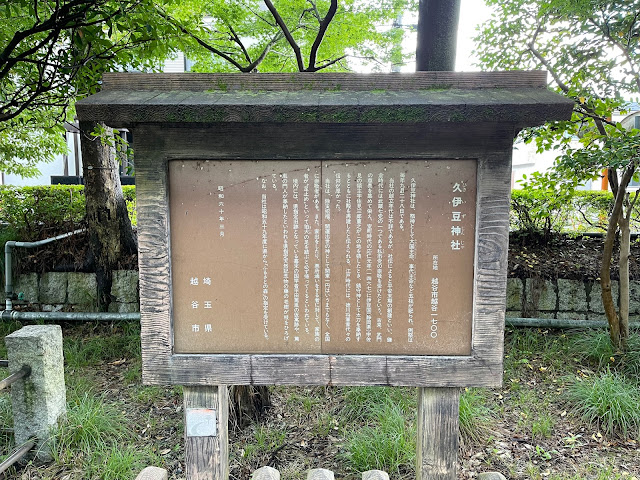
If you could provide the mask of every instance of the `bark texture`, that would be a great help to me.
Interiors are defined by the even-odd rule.
[[[112,130],[104,125],[93,122],[81,122],[81,147],[84,173],[86,205],[86,216],[90,245],[95,266],[98,290],[98,307],[100,311],[107,311],[111,300],[112,273],[118,266],[123,256],[137,253],[137,244],[128,214],[121,186],[118,166],[115,156],[115,148],[110,143],[113,137]],[[104,137],[97,137],[90,134],[99,126],[104,133]]]

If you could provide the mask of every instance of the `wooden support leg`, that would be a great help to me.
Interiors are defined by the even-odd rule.
[[[457,388],[419,388],[418,402],[417,455],[416,475],[417,480],[455,480],[458,445],[459,399],[461,391]]]
[[[229,476],[228,451],[228,394],[226,385],[208,386],[184,387],[184,409],[186,469],[186,480],[227,480]]]

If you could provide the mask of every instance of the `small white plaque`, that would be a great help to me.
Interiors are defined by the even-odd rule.
[[[217,422],[216,409],[192,408],[186,410],[186,431],[188,437],[213,437],[217,436]]]

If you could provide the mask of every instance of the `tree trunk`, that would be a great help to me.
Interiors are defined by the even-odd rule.
[[[100,311],[107,311],[112,300],[111,290],[113,274],[123,257],[137,252],[137,244],[128,214],[121,186],[118,166],[115,157],[112,129],[96,122],[80,122],[81,146],[85,185],[86,215],[90,245],[95,265],[98,293],[98,307]],[[105,133],[103,137],[90,135],[98,127]]]
[[[608,321],[611,341],[615,348],[621,350],[623,349],[622,337],[623,333],[621,329],[620,318],[617,312],[613,299],[611,285],[611,276],[610,272],[612,260],[614,242],[617,229],[621,222],[624,214],[623,209],[624,202],[627,187],[633,176],[635,168],[631,166],[624,171],[617,188],[613,188],[615,197],[614,207],[609,219],[608,225],[605,237],[600,280],[601,285],[603,305]]]
[[[630,219],[628,215],[621,215],[619,224],[621,233],[619,261],[619,266],[620,286],[619,290],[620,298],[619,314],[620,330],[620,346],[623,351],[627,350],[629,334],[629,305],[630,301],[629,278],[630,236]],[[628,204],[628,193],[626,201]]]
[[[453,71],[455,67],[457,40],[457,34],[460,6],[460,0],[419,0],[419,13],[417,37],[416,66],[416,71]]]

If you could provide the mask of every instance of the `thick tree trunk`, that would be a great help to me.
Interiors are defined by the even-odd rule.
[[[111,291],[113,270],[117,269],[122,257],[137,252],[137,246],[122,191],[114,147],[109,143],[113,141],[112,130],[104,125],[100,124],[105,133],[105,139],[91,135],[99,124],[94,122],[80,122],[81,146],[85,185],[86,215],[91,250],[94,258],[98,288],[98,308],[102,311],[107,311],[112,300]]]
[[[419,0],[419,13],[417,37],[416,66],[416,71],[453,71],[455,67],[457,40],[457,35],[460,6],[460,0]]]

